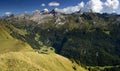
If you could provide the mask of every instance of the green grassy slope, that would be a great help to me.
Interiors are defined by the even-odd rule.
[[[69,60],[68,59],[56,54],[52,54],[48,55],[44,54],[39,54],[36,52],[8,52],[10,53],[1,54],[0,57],[0,71],[82,71],[86,71],[86,70],[74,63],[73,63]],[[76,70],[73,69],[73,67],[76,69]]]
[[[28,44],[21,41],[12,37],[10,34],[10,33],[9,29],[5,27],[5,24],[1,24],[0,22],[0,53],[3,53],[13,51],[32,51],[32,49]]]
[[[3,26],[0,26],[0,40],[3,39],[12,39],[12,38],[9,34],[5,29],[7,29]]]
[[[14,51],[14,52],[19,51],[33,51],[33,50],[28,44],[23,42],[16,39],[13,39],[9,40],[0,40],[0,53],[2,53]]]

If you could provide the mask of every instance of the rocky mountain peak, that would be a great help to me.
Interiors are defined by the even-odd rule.
[[[49,12],[49,11],[46,7],[42,12],[42,14],[48,14]]]

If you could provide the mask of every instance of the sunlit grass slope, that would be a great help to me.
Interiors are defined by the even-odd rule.
[[[5,27],[6,26],[0,25],[0,53],[3,53],[13,51],[32,51],[32,48],[26,43],[21,41],[14,38],[10,35],[10,31]]]
[[[0,25],[0,40],[5,39],[12,39],[12,35],[11,37],[10,35],[7,31],[5,27]]]
[[[56,54],[39,54],[36,52],[8,52],[10,53],[1,54],[0,57],[0,71],[86,71],[86,70],[76,64],[71,62],[71,61],[66,58]]]
[[[33,51],[33,50],[28,44],[15,39],[10,39],[12,40],[0,40],[0,53],[10,52],[13,51],[13,52],[22,51],[22,52],[25,51]]]

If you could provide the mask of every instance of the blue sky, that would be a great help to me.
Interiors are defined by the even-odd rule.
[[[82,1],[84,4],[84,5],[88,3],[86,2],[88,2],[91,0],[0,0],[0,15],[3,15],[7,12],[16,13],[14,14],[24,13],[26,10],[27,13],[31,13],[35,10],[37,9],[41,11],[42,10],[46,8],[50,10],[56,8],[57,8],[61,11],[63,11],[63,9],[66,13],[66,8],[68,13],[69,10],[67,9],[70,9],[72,5],[72,7],[71,11],[71,13],[74,8],[77,8],[73,6],[78,6],[78,3],[79,5]],[[112,13],[112,11],[116,12],[120,14],[120,4],[118,8],[114,10],[110,9],[108,9],[108,13],[110,10]],[[101,2],[106,2],[107,0],[101,0]],[[51,6],[48,4],[52,3],[54,5]],[[107,5],[109,6],[107,7],[111,6],[112,8],[112,5]],[[98,2],[99,3],[100,3],[99,0],[97,0]],[[92,2],[94,1],[92,0],[90,1]],[[95,3],[96,0],[94,0]],[[90,7],[93,8],[93,6]],[[101,9],[99,9],[101,11],[102,13]],[[44,4],[43,6],[41,5]],[[93,10],[95,11],[94,8]],[[118,1],[120,0],[116,0]],[[109,4],[109,2],[107,3]],[[57,6],[56,4],[57,2]],[[101,7],[97,7],[99,8]],[[107,12],[106,10],[105,12]],[[111,0],[108,0],[109,1]]]

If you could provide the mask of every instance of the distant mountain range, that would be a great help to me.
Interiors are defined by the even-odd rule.
[[[10,35],[16,39],[26,43],[32,47],[35,50],[41,53],[49,53],[49,47],[53,49],[54,48],[55,49],[55,53],[62,55],[74,61],[78,64],[83,66],[90,71],[98,71],[96,70],[105,71],[109,70],[112,71],[119,71],[120,69],[120,23],[120,15],[115,14],[111,14],[103,13],[104,14],[89,12],[81,12],[81,11],[70,14],[66,14],[58,12],[57,12],[54,10],[50,11],[52,12],[44,11],[41,12],[37,10],[32,14],[28,14],[12,15],[7,17],[1,18],[0,22],[1,21],[5,21],[3,22],[6,23],[7,30],[9,28],[11,32],[11,33],[8,34]],[[15,28],[14,29],[10,27],[8,26],[12,26]],[[42,47],[44,46],[45,48]]]

